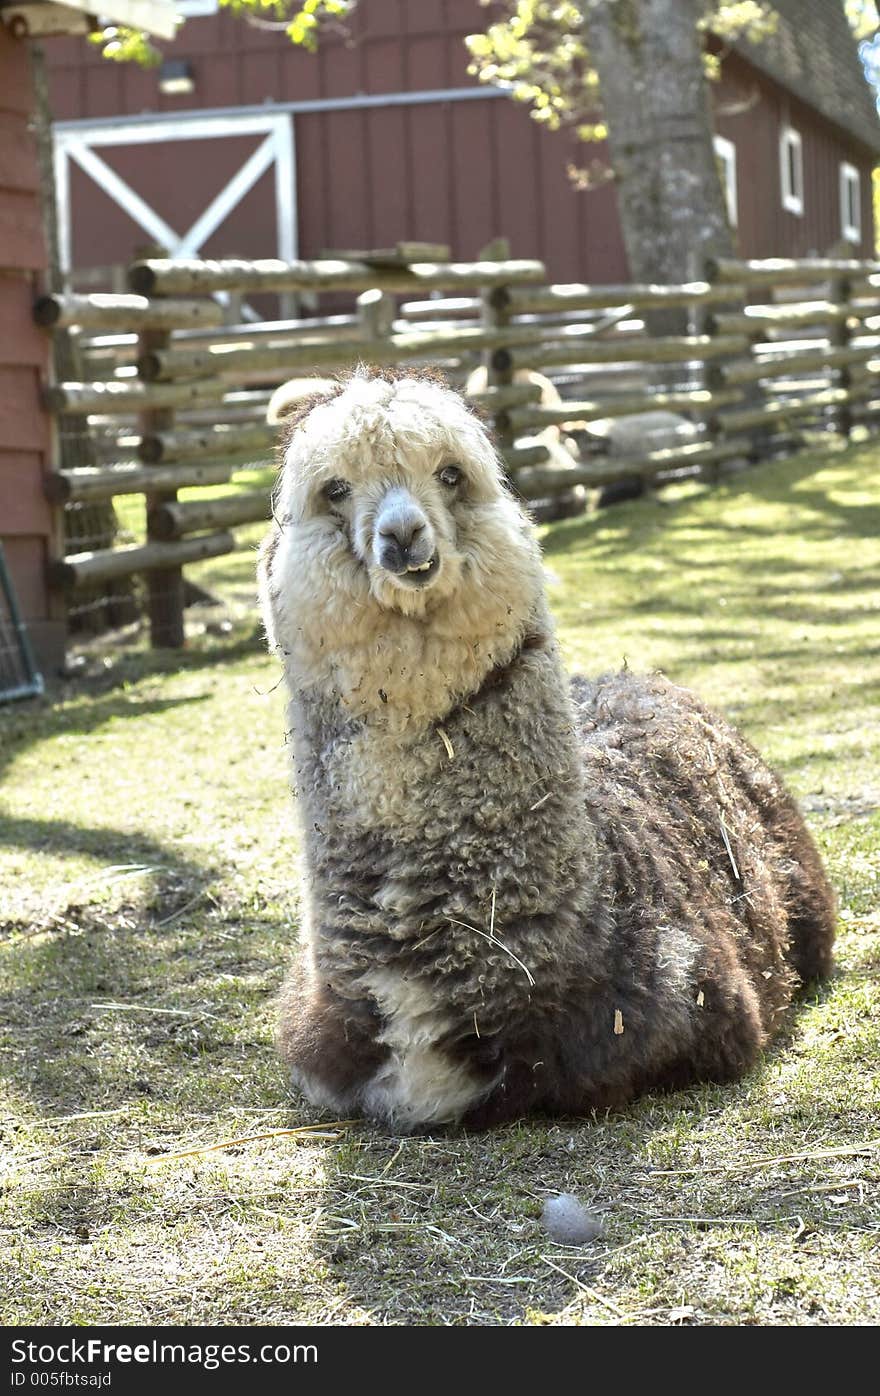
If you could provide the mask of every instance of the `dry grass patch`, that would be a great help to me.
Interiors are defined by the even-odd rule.
[[[880,755],[878,751],[880,490],[874,446],[771,466],[710,492],[694,487],[547,530],[552,599],[569,661],[595,672],[627,662],[693,685],[736,720],[796,789],[828,858],[841,899],[839,974],[806,1003],[757,1072],[739,1086],[648,1098],[610,1118],[521,1123],[486,1135],[392,1139],[361,1124],[334,1124],[289,1097],[272,1047],[274,994],[296,941],[298,905],[295,837],[287,787],[283,699],[257,630],[249,554],[203,565],[198,578],[223,596],[233,630],[226,640],[199,634],[183,656],[98,650],[89,673],[43,702],[0,710],[0,1056],[0,1319],[3,1323],[868,1324],[880,1318],[878,1031],[880,948]],[[561,1189],[579,1194],[604,1222],[596,1243],[575,1251],[549,1243],[538,1222],[544,1197]]]

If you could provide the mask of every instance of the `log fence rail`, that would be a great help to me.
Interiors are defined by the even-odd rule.
[[[548,286],[541,262],[510,259],[457,264],[410,250],[411,261],[370,254],[292,263],[150,259],[129,270],[129,291],[118,294],[59,293],[36,301],[33,317],[48,332],[70,328],[78,337],[82,361],[101,377],[49,386],[46,399],[53,413],[87,417],[95,434],[97,467],[72,468],[59,459],[44,485],[57,514],[89,502],[143,495],[145,528],[135,545],[55,556],[50,563],[50,582],[75,610],[78,591],[121,577],[144,576],[153,645],[177,647],[184,643],[184,567],[243,546],[234,530],[269,517],[269,487],[179,499],[179,491],[224,486],[243,468],[269,465],[276,435],[265,423],[265,407],[273,387],[292,376],[326,375],[365,362],[383,365],[440,364],[458,385],[482,362],[488,385],[471,400],[489,416],[513,487],[528,502],[571,496],[575,486],[599,488],[636,476],[653,486],[695,472],[712,481],[722,462],[751,463],[818,430],[846,437],[856,423],[871,426],[880,408],[880,262],[833,259],[710,262],[704,280],[678,286]],[[356,294],[355,312],[253,325],[226,325],[217,294],[262,292]],[[648,413],[677,414],[681,436],[613,454],[609,424]],[[642,317],[657,308],[685,310],[700,333],[651,336]],[[582,459],[565,468],[546,442],[557,428],[578,440]],[[561,381],[563,406],[541,403],[541,388],[521,377],[534,369]],[[665,365],[663,390],[651,388],[651,367]]]

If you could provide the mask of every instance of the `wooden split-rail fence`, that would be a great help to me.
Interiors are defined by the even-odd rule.
[[[848,260],[756,261],[719,260],[707,265],[704,280],[676,286],[547,285],[544,265],[527,259],[465,263],[420,260],[410,251],[301,262],[145,260],[129,268],[129,294],[52,294],[36,302],[35,319],[48,330],[75,332],[84,381],[54,383],[47,393],[56,420],[87,419],[98,464],[66,465],[62,437],[45,487],[58,512],[57,539],[64,540],[64,511],[138,494],[146,501],[144,536],[132,545],[73,551],[61,541],[50,564],[50,582],[75,609],[78,597],[137,574],[145,577],[152,644],[177,647],[184,642],[184,567],[243,545],[235,530],[269,517],[269,489],[180,496],[180,492],[227,484],[243,468],[272,459],[274,433],[264,420],[271,389],[291,377],[329,374],[357,365],[439,364],[460,385],[482,363],[486,385],[472,397],[490,416],[513,489],[530,502],[632,479],[655,483],[697,472],[712,480],[725,462],[752,462],[811,430],[848,434],[856,422],[870,423],[880,408],[880,263]],[[295,320],[225,326],[218,293],[255,296],[273,293],[357,297],[355,309]],[[643,413],[672,413],[683,426],[654,448],[647,427],[642,446],[615,450],[613,424],[630,417],[636,441]],[[520,370],[536,370],[556,381],[565,401],[553,405]],[[580,445],[579,460],[553,450],[556,428]],[[677,312],[679,333],[668,333],[670,312]]]

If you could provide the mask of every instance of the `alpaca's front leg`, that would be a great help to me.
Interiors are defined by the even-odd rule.
[[[358,1107],[362,1090],[389,1056],[389,1048],[378,1039],[382,1021],[372,1000],[350,1000],[337,993],[300,961],[291,973],[282,990],[279,1035],[280,1052],[291,1071],[293,1083],[313,1105],[340,1111],[346,1111]]]

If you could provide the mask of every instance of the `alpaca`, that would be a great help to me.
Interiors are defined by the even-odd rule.
[[[273,524],[258,565],[268,641],[284,659],[305,864],[305,944],[281,998],[280,1047],[298,1089],[315,1105],[366,1115],[402,1133],[458,1123],[475,1129],[534,1112],[578,1115],[623,1104],[641,1091],[738,1078],[757,1061],[798,987],[830,971],[835,902],[815,847],[791,798],[745,740],[689,693],[656,675],[565,679],[545,596],[541,558],[532,526],[510,491],[485,429],[460,396],[433,380],[358,373],[290,418]]]
[[[559,425],[551,425],[539,431],[517,438],[517,445],[544,445],[548,452],[548,464],[555,469],[571,468],[579,462],[580,456],[576,442],[569,436],[563,436]],[[550,379],[534,370],[519,369],[514,372],[513,382],[529,384],[540,389],[539,405],[543,407],[561,407],[563,400],[557,388]],[[465,395],[469,396],[486,391],[488,384],[488,372],[484,365],[472,371],[466,382]]]
[[[546,466],[556,471],[573,469],[580,461],[579,448],[574,438],[563,434],[558,425],[550,425],[538,431],[533,431],[517,436],[515,444],[519,447],[543,446],[547,453]],[[530,511],[534,519],[545,522],[583,513],[586,506],[599,498],[598,492],[589,492],[583,485],[575,484],[545,500],[533,500],[530,504]],[[563,400],[554,383],[544,375],[534,370],[518,369],[513,374],[513,383],[527,383],[540,389],[539,405],[545,407],[560,407]],[[484,365],[472,370],[467,380],[465,390],[466,397],[485,392],[488,384],[488,371]]]

